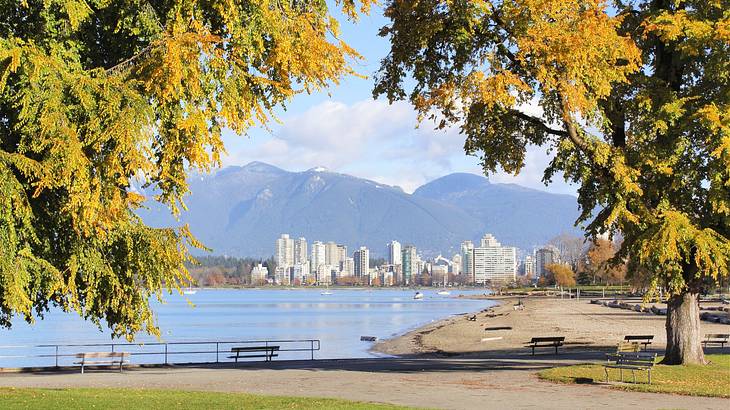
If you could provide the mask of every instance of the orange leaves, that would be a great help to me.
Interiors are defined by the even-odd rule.
[[[559,0],[518,0],[511,2],[505,13],[512,20],[515,30],[511,33],[517,48],[517,57],[525,66],[531,67],[544,95],[557,92],[562,95],[571,112],[589,118],[594,117],[598,99],[608,95],[615,83],[625,82],[628,74],[637,70],[640,62],[640,52],[631,40],[618,34],[617,28],[621,21],[620,17],[612,17],[607,14],[605,1],[598,0],[568,2]]]
[[[488,77],[483,71],[475,70],[468,75],[461,88],[461,94],[469,99],[473,99],[485,103],[490,110],[495,105],[502,107],[514,107],[517,103],[516,93],[529,93],[532,91],[530,86],[524,82],[522,78],[513,72],[507,71],[499,71]]]

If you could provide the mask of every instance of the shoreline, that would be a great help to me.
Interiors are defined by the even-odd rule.
[[[379,340],[372,345],[368,351],[368,353],[376,355],[379,357],[396,357],[410,355],[416,355],[425,357],[435,355],[445,355],[449,356],[452,354],[438,350],[427,350],[423,344],[423,336],[452,325],[456,322],[466,317],[483,313],[502,307],[506,301],[519,299],[515,296],[481,295],[460,295],[451,297],[454,299],[462,299],[491,301],[495,303],[493,306],[483,308],[477,311],[472,311],[450,315],[450,316],[421,326],[417,326],[405,332],[386,339]]]
[[[399,357],[459,357],[472,358],[491,357],[516,353],[530,355],[525,345],[532,337],[565,336],[565,344],[561,349],[578,349],[586,351],[611,351],[626,335],[649,334],[655,335],[650,349],[663,350],[666,344],[665,316],[659,316],[649,313],[615,309],[591,303],[589,298],[577,300],[538,296],[493,295],[476,297],[497,302],[495,306],[466,314],[452,316],[417,328],[400,335],[379,341],[371,346],[370,351],[375,354]],[[728,325],[702,321],[700,333],[729,333]],[[512,307],[520,299],[525,309],[517,310]]]

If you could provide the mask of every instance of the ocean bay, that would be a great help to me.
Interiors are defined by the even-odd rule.
[[[360,335],[374,336],[380,339],[389,338],[425,324],[457,314],[476,311],[494,305],[493,301],[458,298],[459,294],[483,294],[484,290],[453,290],[449,296],[439,295],[435,289],[421,291],[426,296],[420,300],[413,300],[415,291],[395,289],[331,289],[332,295],[322,295],[322,289],[200,289],[193,295],[166,295],[164,304],[153,305],[162,334],[162,341],[143,333],[137,336],[136,343],[302,339],[316,339],[321,341],[320,350],[315,353],[315,358],[346,358],[375,356],[369,350],[371,343],[360,341]],[[36,354],[49,352],[6,347],[53,344],[106,343],[112,342],[108,331],[101,332],[90,322],[86,322],[74,313],[65,313],[54,310],[33,325],[16,322],[12,330],[0,329],[0,338],[4,347],[0,351],[1,356]],[[0,367],[53,365],[52,358],[0,358]],[[281,359],[309,358],[309,352],[281,353]],[[142,358],[133,357],[133,362],[160,362],[163,358],[150,356]],[[190,357],[189,360],[213,360],[214,357]],[[76,352],[72,347],[64,353]],[[189,358],[177,357],[183,362]]]

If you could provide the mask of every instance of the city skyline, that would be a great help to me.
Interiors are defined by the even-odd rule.
[[[421,275],[439,276],[438,281],[447,284],[456,277],[464,276],[463,282],[478,285],[486,285],[490,283],[513,283],[521,276],[536,281],[547,274],[547,265],[561,263],[560,252],[553,245],[544,245],[519,258],[516,247],[502,245],[493,234],[485,233],[476,247],[471,240],[462,241],[458,252],[449,258],[442,255],[425,259],[413,244],[403,244],[395,239],[385,244],[386,252],[382,264],[375,264],[368,247],[360,246],[349,255],[346,246],[332,241],[324,242],[318,240],[312,241],[311,254],[305,255],[308,245],[307,238],[301,237],[293,240],[287,232],[276,239],[274,256],[275,270],[267,273],[272,282],[281,285],[301,284],[324,285],[339,283],[347,278],[353,278],[357,283],[369,285],[376,283],[382,286],[397,285],[413,285]],[[254,269],[256,278],[261,279],[263,268],[260,262]],[[254,274],[252,269],[251,277],[253,282]]]

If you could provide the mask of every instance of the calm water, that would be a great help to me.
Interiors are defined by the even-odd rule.
[[[316,358],[368,357],[371,343],[359,341],[362,335],[388,338],[424,324],[456,314],[474,311],[493,305],[492,301],[455,299],[460,294],[480,294],[484,291],[452,291],[451,296],[438,296],[435,290],[426,290],[424,300],[413,300],[413,290],[350,290],[332,289],[333,295],[321,295],[321,289],[293,290],[221,290],[205,289],[186,296],[195,306],[191,307],[184,298],[177,295],[167,297],[167,304],[155,306],[164,342],[223,340],[228,341],[278,339],[321,339],[321,350],[315,353]],[[109,332],[101,332],[93,325],[80,319],[77,315],[53,312],[44,319],[31,326],[18,322],[12,330],[0,330],[0,344],[6,346],[47,344],[110,343]],[[53,365],[53,358],[6,358],[0,358],[0,367],[40,365]],[[28,349],[4,347],[0,352],[4,356],[28,354]],[[158,362],[163,360],[160,355],[132,357],[133,362]],[[159,352],[162,346],[149,346],[123,349],[126,351]],[[282,358],[308,358],[308,353],[282,353]],[[69,354],[79,351],[101,351],[106,349],[77,348],[60,352]],[[52,349],[33,349],[31,354],[52,354]],[[140,335],[137,342],[155,342],[155,338]],[[215,360],[215,353],[207,357],[197,356],[194,361]],[[183,346],[178,349],[207,350],[199,347]],[[73,359],[64,357],[59,364],[69,364]],[[179,362],[188,361],[187,357],[175,356]]]

